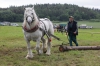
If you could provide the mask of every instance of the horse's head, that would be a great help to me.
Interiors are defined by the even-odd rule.
[[[29,23],[31,23],[35,21],[35,16],[36,18],[35,14],[34,7],[30,8],[32,7],[27,7],[29,8],[25,8],[24,17],[25,20]]]

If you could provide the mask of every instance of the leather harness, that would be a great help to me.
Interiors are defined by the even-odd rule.
[[[38,23],[36,26],[30,29],[27,29],[25,24],[24,28],[23,26],[22,28],[25,29],[23,30],[30,33],[34,32],[39,28]]]

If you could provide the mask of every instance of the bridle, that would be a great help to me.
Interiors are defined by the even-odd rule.
[[[32,18],[32,22],[31,23],[35,20],[34,18],[28,15],[27,17],[26,15],[26,20],[27,22],[27,18],[30,17]]]

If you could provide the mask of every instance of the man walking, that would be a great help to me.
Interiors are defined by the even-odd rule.
[[[74,46],[72,44],[72,40],[76,45],[77,46],[78,46],[77,39],[76,40],[76,35],[78,35],[78,30],[77,23],[78,22],[74,21],[74,17],[72,16],[70,16],[69,19],[69,21],[67,25],[66,34],[66,36],[68,32],[70,46]]]

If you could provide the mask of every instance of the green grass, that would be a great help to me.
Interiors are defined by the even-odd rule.
[[[46,54],[41,55],[37,55],[37,53],[34,49],[35,48],[31,48],[33,49],[33,53],[35,54],[35,57],[31,60],[29,60],[25,59],[25,57],[27,53],[27,47],[26,43],[24,39],[24,34],[23,36],[22,28],[20,27],[4,26],[0,26],[0,66],[100,66],[100,50],[80,50],[82,51],[75,50],[63,52],[60,52],[58,48],[60,47],[52,47],[51,50],[51,55],[49,56],[44,55]],[[78,42],[80,46],[100,46],[100,34],[96,34],[93,32],[100,32],[100,29],[79,29],[79,35],[77,37]],[[62,42],[67,43],[68,43],[68,41],[66,36],[64,33],[63,35],[60,33],[56,33],[55,31],[55,35],[58,37],[59,37],[64,41],[58,41],[55,39],[52,40],[52,45],[60,45]],[[33,47],[35,46],[35,42],[31,42],[31,46]],[[75,45],[74,42],[73,45]],[[70,44],[66,44],[68,45]]]

